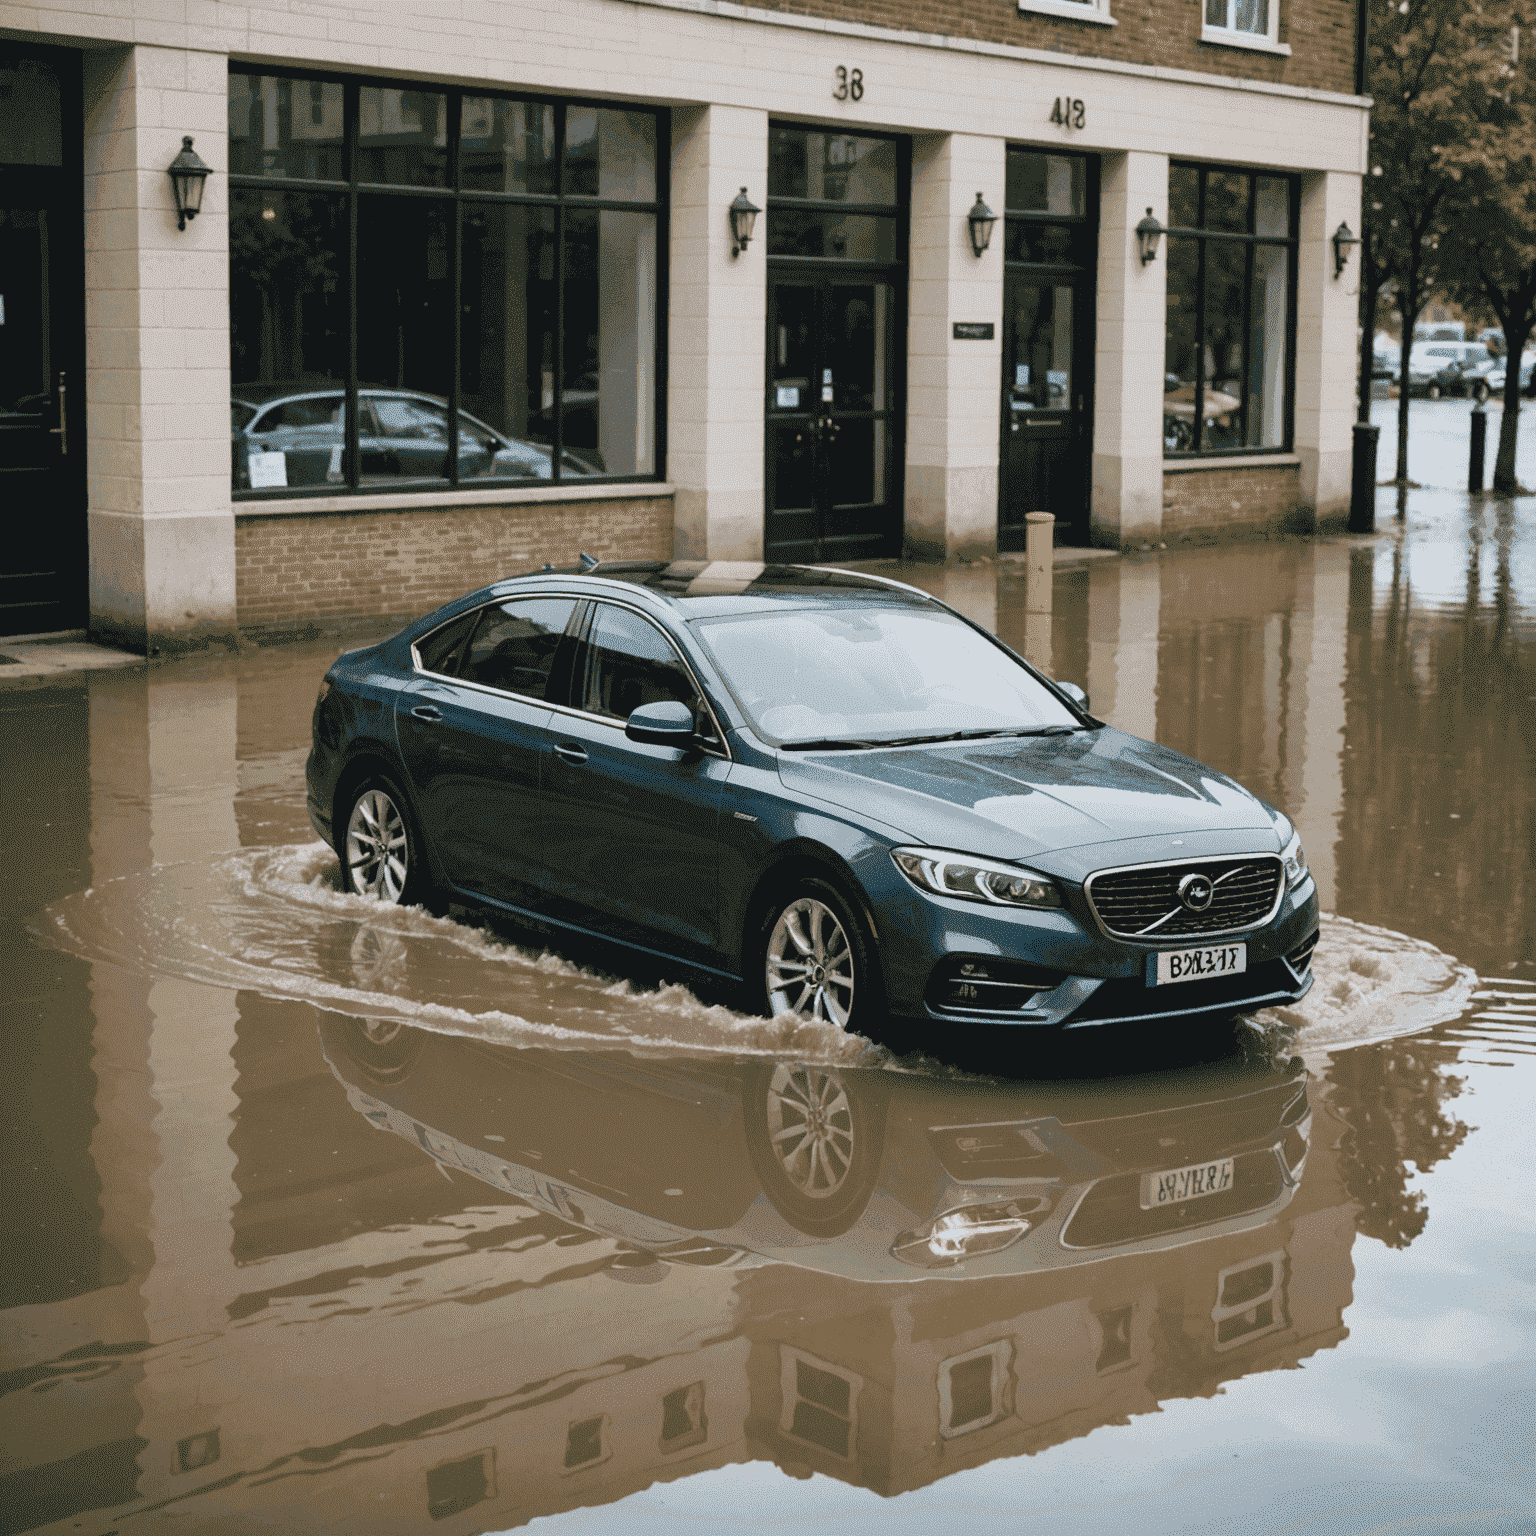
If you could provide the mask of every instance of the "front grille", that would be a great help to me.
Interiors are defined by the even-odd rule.
[[[1262,923],[1275,909],[1282,889],[1283,869],[1275,855],[1253,855],[1165,865],[1146,865],[1094,874],[1085,883],[1086,894],[1101,925],[1114,936],[1158,942],[1174,937],[1215,935],[1239,931]],[[1180,902],[1179,884],[1187,875],[1205,875],[1214,887],[1210,905],[1203,911],[1191,911]]]
[[[1272,1148],[1235,1154],[1233,1187],[1221,1193],[1192,1200],[1183,1205],[1143,1210],[1140,1205],[1141,1174],[1125,1172],[1100,1179],[1088,1191],[1067,1222],[1060,1239],[1064,1247],[1081,1249],[1111,1246],[1187,1230],[1258,1211],[1278,1200],[1286,1188],[1277,1154]],[[1162,1167],[1179,1166],[1170,1159]]]

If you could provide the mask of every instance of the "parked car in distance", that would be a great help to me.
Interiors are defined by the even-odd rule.
[[[1423,389],[1424,397],[1434,400],[1449,396],[1469,397],[1478,403],[1485,403],[1492,393],[1488,375],[1496,366],[1494,359],[1489,357],[1469,362],[1450,362],[1430,377]]]
[[[1518,388],[1520,393],[1529,398],[1536,398],[1536,351],[1527,350],[1521,355]],[[1505,388],[1507,376],[1507,359],[1501,359],[1491,368],[1486,376],[1487,385],[1494,398],[1502,398]]]
[[[345,392],[339,387],[273,383],[235,386],[231,406],[233,476],[236,490],[337,485],[343,484]],[[361,479],[366,485],[448,477],[447,402],[422,392],[366,386],[358,391],[358,418]],[[460,479],[552,478],[553,450],[549,444],[515,440],[460,410],[458,442]],[[599,456],[567,450],[560,457],[563,478],[604,474]]]
[[[889,579],[813,567],[655,561],[536,572],[469,593],[378,644],[342,655],[323,678],[313,717],[306,807],[315,830],[338,851],[345,889],[392,903],[469,903],[635,948],[740,983],[756,1007],[878,1035],[890,1017],[953,1032],[994,1025],[1070,1028],[1120,1022],[1169,1027],[1299,1000],[1311,986],[1319,898],[1293,825],[1220,771],[1097,721],[1081,689],[1047,680],[990,633],[924,592]]]
[[[1373,339],[1373,378],[1396,380],[1399,374],[1401,354],[1400,345],[1388,334],[1377,332]]]
[[[1480,341],[1435,340],[1416,342],[1410,350],[1408,370],[1410,394],[1439,398],[1445,391],[1445,383],[1437,377],[1453,364],[1464,369],[1471,365],[1491,366],[1492,358],[1485,344]],[[1431,383],[1438,383],[1437,393],[1429,395]]]

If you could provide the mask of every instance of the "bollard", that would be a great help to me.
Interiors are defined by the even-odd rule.
[[[1472,409],[1468,477],[1468,491],[1473,494],[1482,493],[1484,486],[1484,476],[1487,418],[1483,406],[1479,404]]]
[[[1025,656],[1032,664],[1049,674],[1052,660],[1052,628],[1054,515],[1043,511],[1033,511],[1026,514]]]
[[[1352,533],[1371,533],[1375,531],[1375,502],[1377,453],[1380,426],[1357,421],[1354,426],[1351,492],[1348,531]]]

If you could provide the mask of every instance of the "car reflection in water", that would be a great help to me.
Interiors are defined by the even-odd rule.
[[[1232,1061],[1113,1084],[1001,1083],[765,1060],[639,1059],[623,1054],[509,1048],[399,1025],[333,1017],[321,1023],[324,1052],[359,1113],[438,1160],[575,1225],[631,1245],[639,1263],[740,1264],[773,1260],[862,1281],[993,1276],[1052,1270],[1185,1244],[1195,1231],[1215,1238],[1265,1224],[1288,1204],[1302,1175],[1310,1120],[1306,1071],[1299,1065],[1256,1067]]]
[[[317,388],[291,384],[238,385],[231,403],[232,459],[236,490],[345,485],[345,394],[338,388]],[[415,391],[364,387],[357,398],[361,483],[375,484],[406,480],[441,480],[449,476],[448,406],[441,398]],[[460,479],[551,479],[554,454],[552,444],[515,440],[460,410],[458,447]],[[579,453],[566,449],[559,455],[562,478],[604,475],[601,455],[589,448]]]

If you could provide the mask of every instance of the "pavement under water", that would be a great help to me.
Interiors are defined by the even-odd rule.
[[[1377,538],[1162,552],[1059,568],[1046,662],[1114,723],[1211,761],[1285,809],[1300,826],[1327,912],[1315,987],[1303,1007],[1221,1032],[1046,1053],[1025,1040],[981,1062],[938,1041],[905,1056],[834,1032],[741,1015],[732,996],[457,911],[444,920],[345,897],[302,809],[310,704],[335,642],[89,675],[1,695],[6,871],[0,945],[6,1042],[0,1532],[501,1531],[535,1522],[570,1530],[999,1530],[1526,1531],[1536,1516],[1530,1382],[1536,1378],[1536,1139],[1536,501],[1478,502],[1426,490]],[[1025,647],[1023,570],[1007,564],[905,572]],[[836,1168],[835,1196],[804,1198],[774,1148]]]

